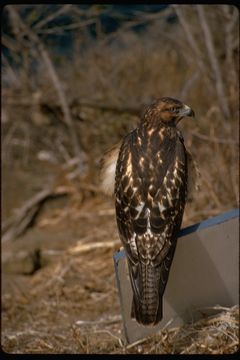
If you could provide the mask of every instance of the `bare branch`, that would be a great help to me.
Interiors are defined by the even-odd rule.
[[[16,215],[9,218],[4,224],[3,222],[2,231],[4,234],[2,237],[2,242],[8,241],[20,235],[24,231],[35,215],[38,209],[40,204],[48,197],[51,195],[52,191],[48,188],[40,191],[39,193],[29,200],[18,210]]]
[[[239,146],[239,142],[235,140],[231,139],[223,139],[210,136],[209,136],[192,131],[191,134],[196,137],[200,139],[215,143],[227,144],[232,145]]]
[[[119,106],[111,105],[104,103],[100,103],[90,100],[86,100],[74,99],[69,105],[70,111],[71,109],[72,114],[76,114],[77,110],[85,107],[94,109],[106,112],[112,112],[118,114],[122,114],[127,113],[131,115],[139,116],[142,108],[147,104],[143,104],[138,107],[128,106]],[[32,100],[26,99],[17,99],[13,98],[8,99],[6,94],[3,100],[4,105],[18,106],[27,107],[31,107],[33,104]],[[54,111],[60,110],[58,104],[49,104],[45,102],[39,102],[39,107],[48,107]]]
[[[213,40],[210,28],[208,24],[203,5],[196,5],[197,10],[200,22],[200,26],[201,26],[204,34],[206,47],[207,49],[209,60],[211,64],[213,72],[214,72],[216,83],[216,89],[219,101],[219,105],[221,106],[223,113],[227,118],[230,116],[230,112],[227,100],[223,83],[222,75],[220,67],[214,46]]]
[[[234,9],[233,16],[230,12],[231,6],[227,5],[222,5],[221,8],[225,17],[228,20],[224,22],[225,28],[224,27],[225,32],[225,36],[226,58],[226,65],[228,66],[229,72],[229,84],[233,84],[236,83],[238,77],[237,75],[237,71],[235,67],[233,56],[234,46],[234,39],[236,34],[232,34],[235,26],[238,19],[238,12],[237,10],[234,6],[233,9]],[[239,33],[237,36],[239,42]]]
[[[3,236],[2,237],[2,242],[10,241],[16,238],[22,234],[27,229],[34,219],[39,212],[44,202],[49,198],[54,197],[65,196],[67,193],[67,189],[63,188],[57,188],[53,190],[50,185],[36,194],[22,205],[22,207],[17,210],[15,215],[6,220],[3,224],[2,229]]]
[[[68,126],[73,145],[75,155],[79,158],[79,163],[82,164],[83,160],[84,154],[80,147],[79,142],[74,124],[71,115],[62,84],[59,78],[51,60],[47,50],[39,38],[22,20],[20,16],[13,6],[9,5],[7,8],[12,17],[12,21],[18,29],[21,28],[28,36],[30,40],[34,43],[38,50],[45,64],[47,70],[52,81],[54,87],[58,95],[59,101],[63,111],[65,123]]]
[[[59,16],[68,11],[72,6],[72,4],[67,4],[61,7],[60,8],[60,9],[51,14],[33,26],[33,28],[38,29],[42,27],[48,23],[49,22],[55,19]]]
[[[18,52],[20,51],[20,47],[18,43],[17,42],[13,40],[13,38],[3,33],[2,36],[1,41],[2,39],[2,44],[7,48],[13,52]]]
[[[68,250],[68,254],[69,253],[72,255],[78,255],[81,253],[97,249],[108,248],[113,248],[117,246],[115,245],[120,245],[120,241],[117,239],[112,241],[108,241],[100,242],[100,241],[93,243],[92,242],[89,244],[80,243],[74,247]]]
[[[199,79],[200,75],[200,71],[198,70],[185,82],[183,87],[180,93],[179,98],[183,100],[185,100],[188,95],[189,92],[197,80]]]
[[[67,30],[71,30],[76,29],[83,28],[89,25],[96,23],[96,20],[90,19],[91,20],[82,21],[74,23],[67,25],[50,27],[45,29],[40,29],[36,32],[39,34],[43,34],[58,33],[63,33]]]
[[[206,73],[208,72],[205,65],[202,60],[201,57],[201,52],[195,40],[189,25],[187,21],[186,20],[180,5],[171,5],[174,9],[175,10],[181,24],[185,33],[187,40],[194,54],[195,54],[197,63],[201,72],[205,72]]]
[[[2,52],[2,58],[3,64],[5,67],[6,71],[8,74],[8,78],[10,78],[12,83],[14,83],[16,87],[20,88],[20,81],[18,77],[16,72],[10,64],[7,58]]]
[[[141,111],[141,106],[137,107],[125,106],[117,106],[101,103],[103,104],[99,103],[89,100],[90,101],[84,100],[80,100],[76,99],[71,103],[71,108],[78,107],[87,107],[100,110],[103,111],[107,111],[117,113],[119,114],[126,113],[133,115],[139,116]],[[142,104],[143,107],[146,104]]]

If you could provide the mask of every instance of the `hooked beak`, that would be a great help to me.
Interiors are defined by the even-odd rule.
[[[194,117],[195,115],[194,111],[189,107],[189,106],[185,105],[180,109],[179,114],[179,116],[182,117],[187,116]]]

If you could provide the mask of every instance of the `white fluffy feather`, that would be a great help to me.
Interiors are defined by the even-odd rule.
[[[103,192],[108,195],[112,195],[114,193],[115,177],[116,165],[120,148],[121,144],[119,143],[116,145],[108,151],[107,152],[101,161],[100,182],[100,187]]]

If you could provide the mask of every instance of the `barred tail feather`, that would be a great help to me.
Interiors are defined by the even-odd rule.
[[[143,264],[137,265],[134,272],[130,270],[130,278],[132,283],[133,293],[133,297],[131,317],[135,318],[138,323],[145,325],[154,325],[158,323],[162,318],[162,299],[159,293],[160,283],[160,267],[156,267]]]
[[[159,323],[163,316],[162,306],[163,296],[167,282],[175,250],[176,244],[175,242],[170,249],[170,250],[161,264],[157,266],[152,266],[141,263],[135,265],[129,264],[129,270],[131,283],[133,291],[133,300],[132,304],[131,317],[136,319],[137,322],[143,325],[155,325]]]

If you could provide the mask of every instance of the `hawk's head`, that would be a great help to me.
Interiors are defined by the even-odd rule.
[[[191,108],[180,101],[179,100],[167,97],[162,98],[158,99],[151,104],[147,109],[143,118],[148,121],[160,122],[166,125],[172,126],[176,126],[176,125],[183,117],[188,116],[194,116],[194,112]]]

